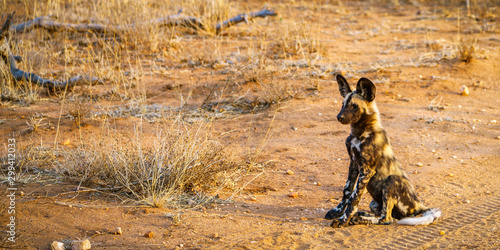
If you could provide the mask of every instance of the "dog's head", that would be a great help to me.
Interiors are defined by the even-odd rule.
[[[366,78],[361,78],[358,82],[355,91],[352,91],[347,81],[342,75],[338,74],[336,77],[339,88],[340,93],[342,97],[344,97],[343,105],[341,110],[337,116],[338,121],[344,124],[350,124],[355,123],[360,120],[361,117],[366,114],[371,114],[376,111],[376,106],[371,104],[375,98],[376,89],[374,84],[370,80]]]

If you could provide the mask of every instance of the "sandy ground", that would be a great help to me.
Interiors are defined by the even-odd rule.
[[[214,121],[220,131],[236,130],[230,137],[234,145],[251,148],[258,147],[262,140],[251,140],[247,138],[262,138],[271,125],[271,134],[258,160],[266,165],[253,170],[238,184],[244,189],[227,204],[212,204],[189,209],[176,209],[141,207],[123,207],[110,195],[91,192],[48,197],[74,190],[76,184],[64,181],[27,183],[18,186],[26,195],[18,197],[16,209],[19,230],[16,247],[23,249],[48,249],[53,240],[68,243],[76,239],[90,239],[93,249],[331,249],[339,248],[380,249],[420,248],[425,249],[500,249],[500,125],[492,120],[499,120],[500,43],[498,31],[474,33],[483,52],[469,64],[455,58],[425,61],[421,57],[431,52],[424,42],[442,39],[453,45],[457,33],[456,20],[422,9],[422,15],[416,15],[418,9],[349,7],[347,12],[324,11],[317,14],[306,7],[295,6],[288,11],[297,19],[302,18],[308,22],[321,22],[322,38],[326,41],[328,52],[321,63],[328,65],[341,63],[336,72],[326,72],[326,78],[313,79],[320,87],[313,90],[297,84],[306,97],[292,99],[263,111],[226,117]],[[443,210],[442,219],[430,226],[416,227],[393,225],[350,226],[345,228],[330,228],[330,221],[323,219],[325,213],[339,202],[346,177],[349,161],[344,144],[350,127],[341,125],[336,119],[342,100],[331,73],[343,73],[352,85],[362,76],[372,79],[377,87],[376,101],[395,152],[425,205]],[[52,140],[56,132],[21,133],[28,128],[23,117],[36,112],[48,114],[51,122],[57,124],[60,105],[46,100],[25,107],[4,105],[0,106],[2,142],[8,140],[7,134],[16,134],[18,142]],[[176,77],[153,76],[146,92],[151,104],[176,105],[178,94],[164,85],[176,86],[188,78],[203,79],[216,70],[202,67],[188,70],[169,69],[168,74]],[[99,119],[88,119],[86,127],[75,129],[70,120],[62,120],[59,138],[74,138],[99,127]],[[206,92],[205,80],[191,82],[193,91]],[[360,209],[367,211],[371,198],[365,193],[360,203]],[[428,107],[442,98],[443,109],[432,110]],[[200,106],[205,96],[193,97],[191,106]],[[461,85],[469,86],[469,96],[459,95]],[[296,73],[306,75],[310,69],[296,67]],[[123,235],[109,234],[117,227],[123,228]],[[137,118],[118,119],[121,125]],[[143,236],[149,230],[155,234],[151,239]],[[295,84],[311,79],[290,79]],[[298,191],[298,197],[292,198],[287,195]],[[8,220],[2,211],[2,224]],[[243,87],[250,88],[251,82]]]

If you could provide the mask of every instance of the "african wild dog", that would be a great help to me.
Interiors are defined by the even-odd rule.
[[[374,101],[376,90],[375,85],[366,78],[362,78],[357,82],[356,90],[352,91],[345,78],[340,75],[336,76],[341,96],[345,98],[340,112],[337,116],[338,122],[351,125],[351,133],[345,141],[350,159],[348,178],[344,187],[342,200],[338,206],[328,212],[324,218],[333,220],[332,227],[340,227],[349,224],[367,224],[371,223],[384,224],[391,224],[397,218],[399,224],[416,225],[428,225],[441,216],[441,210],[427,208],[420,202],[408,178],[395,157],[385,130],[381,125],[378,109]],[[366,213],[357,212],[357,206],[366,188],[373,199],[370,204],[370,209],[380,219],[373,217],[368,217]],[[412,218],[406,218],[421,214],[423,216]]]

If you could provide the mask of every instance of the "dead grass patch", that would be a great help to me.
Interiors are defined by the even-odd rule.
[[[213,198],[229,182],[239,167],[237,162],[227,146],[220,142],[220,138],[213,131],[210,124],[202,122],[192,125],[184,124],[179,116],[171,120],[157,126],[153,135],[148,136],[143,133],[141,124],[136,125],[132,134],[128,136],[120,133],[113,129],[109,129],[104,133],[99,134],[88,143],[83,143],[73,150],[64,151],[64,163],[59,169],[60,173],[86,186],[118,187],[132,200],[136,202],[157,207],[169,206],[186,205],[187,200],[194,200],[198,202]]]
[[[478,47],[477,38],[475,37],[462,37],[458,42],[457,47],[460,57],[461,60],[467,62],[465,63],[469,63],[473,60],[472,59],[476,57],[476,52],[478,51]]]

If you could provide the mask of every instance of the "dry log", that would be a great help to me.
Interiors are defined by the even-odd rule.
[[[140,25],[135,24],[119,26],[110,26],[98,24],[79,24],[63,23],[54,21],[51,16],[46,16],[38,17],[27,22],[12,26],[10,30],[15,33],[23,33],[40,28],[45,29],[51,32],[63,31],[72,32],[90,32],[102,34],[117,34],[124,31],[138,26],[142,26],[148,24],[154,24],[161,27],[166,26],[177,26],[191,28],[197,30],[209,31],[208,26],[204,24],[202,20],[196,17],[182,15],[182,9],[179,13],[162,18],[139,24]],[[226,29],[234,25],[244,21],[248,23],[251,20],[255,18],[263,18],[269,16],[275,16],[278,14],[273,11],[264,8],[263,10],[239,15],[223,22],[214,27],[216,34],[219,34]]]
[[[248,14],[242,14],[228,20],[216,26],[216,33],[218,34],[222,32],[224,30],[234,25],[244,21],[248,24],[250,20],[251,20],[258,17],[263,18],[269,16],[275,16],[278,14],[273,11],[265,8],[263,10],[255,12],[252,12]]]
[[[102,80],[96,77],[84,76],[77,76],[70,79],[66,81],[60,81],[44,79],[36,74],[32,73],[26,72],[17,68],[17,63],[23,59],[19,56],[15,56],[11,54],[10,48],[9,37],[10,39],[9,31],[9,27],[13,16],[15,12],[11,13],[13,14],[9,14],[5,22],[0,31],[0,40],[2,40],[2,44],[0,47],[0,56],[5,64],[10,68],[10,72],[12,77],[15,81],[24,81],[36,84],[50,89],[54,91],[69,88],[80,85],[87,84],[103,84]]]

